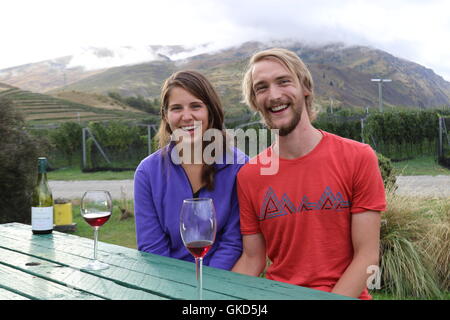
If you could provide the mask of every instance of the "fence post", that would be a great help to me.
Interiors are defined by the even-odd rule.
[[[88,128],[82,128],[82,144],[83,164],[83,168],[86,168],[86,161],[87,163],[86,154],[86,142],[85,144],[86,136],[86,129]]]
[[[90,128],[84,128],[82,129],[83,143],[83,168],[86,168],[86,142],[85,144],[86,137],[86,132],[91,136],[96,146],[102,155],[105,160],[110,164],[111,162],[103,150],[100,145],[97,141],[94,136],[89,129]]]
[[[92,138],[97,147],[104,158],[108,163],[111,163],[107,156],[103,150],[100,145],[97,141],[92,133],[89,128],[86,128],[86,129]]]
[[[151,144],[152,138],[151,133],[152,125],[147,125],[148,135],[148,154],[150,155],[152,152],[152,142]]]
[[[362,143],[365,143],[364,138],[364,118],[362,118],[360,119],[361,123],[361,139]]]
[[[439,140],[438,155],[438,159],[440,159],[443,155],[443,125],[442,127],[443,118],[441,117],[439,117]]]

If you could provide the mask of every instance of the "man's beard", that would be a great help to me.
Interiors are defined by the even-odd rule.
[[[291,121],[285,126],[281,127],[276,127],[271,120],[270,111],[266,111],[265,113],[266,115],[265,120],[266,124],[269,128],[270,129],[277,129],[279,130],[278,134],[280,135],[278,136],[286,136],[292,132],[296,127],[300,121],[301,119],[301,110],[298,110],[291,105],[293,112],[293,117]]]

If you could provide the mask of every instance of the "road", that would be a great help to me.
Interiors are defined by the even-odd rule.
[[[54,199],[59,198],[63,198],[71,200],[74,199],[80,199],[86,190],[106,190],[110,192],[112,197],[116,200],[124,198],[127,199],[133,199],[133,180],[90,180],[68,181],[58,181],[49,181],[49,183]]]
[[[133,199],[133,180],[90,180],[86,181],[48,181],[52,190],[54,199],[61,197],[68,199],[80,199],[85,191],[99,189],[109,191],[114,199],[120,199],[124,197],[126,199]],[[450,198],[450,176],[439,175],[437,176],[399,176],[396,181],[398,186],[397,194],[421,197],[427,197]]]

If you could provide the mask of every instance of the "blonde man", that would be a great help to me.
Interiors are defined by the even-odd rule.
[[[288,50],[276,48],[256,53],[250,60],[248,70],[244,77],[243,88],[244,98],[249,106],[260,113],[269,128],[280,130],[277,142],[259,155],[257,164],[246,164],[238,173],[238,194],[240,209],[241,232],[243,236],[243,254],[232,269],[236,272],[257,276],[264,270],[267,255],[272,263],[266,273],[266,278],[362,299],[371,299],[366,287],[369,270],[373,270],[371,266],[378,264],[379,250],[380,212],[385,210],[386,203],[384,189],[376,155],[370,146],[316,129],[311,123],[316,114],[313,105],[313,80],[306,66],[296,54]],[[279,156],[279,169],[276,175],[260,175],[260,169],[267,161],[266,156]]]

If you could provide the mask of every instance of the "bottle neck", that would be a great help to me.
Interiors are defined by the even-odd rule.
[[[38,179],[41,179],[46,177],[47,176],[46,172],[42,173],[39,172],[38,175]]]
[[[47,163],[46,159],[40,158],[38,162],[38,182],[42,181],[47,179]]]
[[[47,171],[46,168],[47,170],[46,166],[47,166],[45,162],[41,161],[40,163],[39,161],[38,168],[38,174],[46,174]]]

